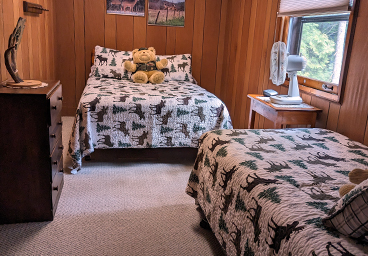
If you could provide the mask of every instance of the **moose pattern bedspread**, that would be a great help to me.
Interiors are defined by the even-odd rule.
[[[209,132],[202,135],[198,154],[185,192],[196,199],[203,211],[216,237],[228,255],[366,255],[368,248],[331,230],[326,230],[321,222],[339,198],[338,188],[348,182],[348,173],[355,168],[365,169],[368,165],[368,148],[337,133],[321,129],[285,129],[283,130],[221,130]]]
[[[93,152],[95,148],[144,148],[167,147],[197,147],[199,138],[203,132],[215,129],[232,128],[231,120],[227,109],[221,100],[196,84],[182,81],[169,81],[162,84],[137,84],[127,80],[96,78],[91,77],[88,80],[77,109],[71,137],[69,142],[68,153],[72,160],[72,174],[81,168],[81,162],[83,157]]]

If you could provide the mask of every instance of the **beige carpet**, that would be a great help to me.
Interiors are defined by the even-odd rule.
[[[181,155],[180,160],[173,162],[170,156],[169,160],[149,158],[139,162],[136,158],[131,161],[104,153],[106,157],[92,155],[92,161],[83,163],[83,169],[76,175],[64,175],[65,182],[54,221],[50,222],[0,225],[0,255],[177,255],[223,255],[222,250],[211,231],[204,230],[199,227],[201,216],[195,205],[193,199],[186,195],[184,191],[191,169],[193,161],[193,156],[187,157]],[[73,118],[69,117],[63,117],[63,143],[66,147],[70,135]]]

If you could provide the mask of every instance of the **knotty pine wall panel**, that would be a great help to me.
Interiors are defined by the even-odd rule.
[[[176,40],[176,28],[172,27],[168,27],[166,30],[166,38],[170,38],[170,40],[166,41],[166,54],[171,55],[175,54]]]
[[[230,64],[231,42],[237,39],[237,35],[232,36],[232,29],[234,17],[232,12],[233,12],[233,1],[222,1],[227,2],[225,6],[226,10],[226,20],[221,20],[221,23],[224,23],[224,33],[223,35],[225,39],[222,46],[223,48],[223,53],[221,61],[222,65],[220,65],[221,69],[219,72],[221,72],[221,77],[219,77],[218,82],[219,82],[217,95],[221,98],[228,107],[230,112],[230,109],[228,105],[227,98],[228,90],[232,90],[233,86],[230,82],[232,81],[227,81],[231,63]]]
[[[141,48],[141,47],[146,45],[147,23],[145,17],[134,17],[134,28],[133,30],[134,34],[133,36],[134,40],[133,44],[133,48]]]
[[[260,85],[262,85],[258,87],[258,94],[262,94],[264,89],[267,89],[266,85],[268,84],[269,77],[268,73],[269,67],[268,63],[269,63],[270,56],[270,52],[269,50],[272,46],[274,35],[275,34],[270,32],[275,30],[274,26],[276,25],[274,22],[276,18],[276,13],[275,15],[274,11],[277,7],[278,1],[271,1],[267,6],[267,11],[265,25],[264,33],[263,48],[262,52],[264,53],[266,57],[261,59],[260,82],[261,80]],[[261,119],[259,116],[258,120],[259,126],[263,127],[267,121],[262,117]],[[273,124],[268,124],[271,125]]]
[[[229,111],[231,116],[234,116],[235,112],[235,101],[233,101],[237,86],[237,77],[239,70],[239,64],[240,58],[244,58],[240,54],[241,48],[237,46],[241,44],[241,38],[242,34],[243,22],[237,22],[237,19],[243,21],[245,9],[244,7],[245,1],[233,1],[231,7],[228,11],[232,11],[228,14],[228,18],[232,16],[237,17],[231,24],[231,30],[229,27],[229,38],[231,39],[229,44],[228,51],[227,61],[228,65],[224,66],[223,68],[227,69],[225,73],[228,77],[228,88],[225,89],[225,94],[223,98],[226,105],[229,106]],[[223,87],[224,85],[227,83],[223,83]]]
[[[39,15],[25,14],[23,11],[23,0],[15,0],[11,1],[7,0],[0,0],[0,31],[1,35],[0,52],[0,71],[1,81],[3,81],[11,78],[5,67],[3,54],[7,48],[10,34],[13,32],[19,18],[20,17],[26,18],[26,25],[20,46],[18,50],[17,65],[20,76],[24,79],[34,79],[47,80],[56,79],[55,50],[55,19],[56,15],[54,5],[54,0],[35,0],[32,2],[40,4],[45,8],[51,10]]]
[[[109,15],[105,13],[105,27],[109,28],[110,29],[105,29],[105,47],[109,48],[116,49],[117,40],[116,39],[117,28],[116,19],[116,15]],[[77,1],[76,1],[74,2],[79,2]]]
[[[162,55],[162,54],[166,54],[166,47],[167,41],[172,40],[167,38],[166,27],[154,26],[150,26],[147,28],[147,32],[146,37],[147,37],[146,44],[150,46],[152,46],[156,49],[156,53]],[[131,40],[133,41],[133,37]]]
[[[206,4],[212,4],[217,1],[221,1],[219,0],[186,0],[185,7],[185,27],[181,28],[176,28],[175,49],[175,54],[190,53],[192,53],[193,41],[193,33],[194,27],[198,27],[198,24],[195,24],[194,19],[194,15],[197,11],[195,8],[195,3],[199,1],[202,2],[206,2]],[[206,13],[206,15],[213,15],[210,13]],[[171,38],[167,38],[167,41],[171,40]],[[152,26],[148,26],[149,29]]]
[[[61,81],[63,85],[63,108],[69,109],[69,106],[76,105],[76,96],[75,98],[76,90],[75,86],[76,82],[76,65],[75,44],[75,40],[74,13],[74,5],[73,0],[66,0],[62,1],[56,1],[55,6],[58,11],[58,15],[56,15],[56,24],[57,38],[56,42],[57,56],[57,76]],[[64,88],[68,88],[73,87],[73,91]],[[59,40],[59,38],[63,38],[63,40]]]
[[[204,35],[203,30],[205,19],[205,15],[206,1],[196,1],[195,4],[195,10],[194,22],[198,25],[194,28],[193,35],[192,43],[193,47],[192,56],[192,72],[194,77],[196,77],[198,83],[201,84],[201,79],[200,81],[201,75],[202,56],[203,50],[203,37]]]
[[[267,16],[267,8],[269,4],[270,6],[270,1],[254,1],[253,4],[253,10],[256,4],[256,9],[255,13],[256,21],[254,25],[254,31],[252,37],[253,41],[253,48],[251,53],[251,57],[249,72],[246,77],[248,82],[248,91],[253,91],[257,92],[263,81],[259,79],[260,75],[263,70],[261,72],[261,65],[263,61],[263,56],[267,53],[267,49],[263,49],[263,42],[268,40],[267,36],[264,32],[269,24],[266,24]],[[247,104],[242,103],[240,108],[249,109],[250,105],[248,100]],[[240,125],[246,126],[248,122],[242,121],[244,122],[240,122]]]
[[[368,64],[366,60],[368,57],[368,40],[366,34],[366,25],[368,22],[368,15],[359,15],[358,18],[350,61],[350,64],[347,78],[347,82],[338,120],[337,131],[347,135],[354,140],[363,141],[365,134],[367,131],[368,101]],[[361,1],[361,7],[359,12],[360,14],[367,13],[368,9],[367,1]]]
[[[215,91],[214,91],[216,95],[220,95],[223,87],[221,86],[222,84],[223,68],[225,52],[225,41],[227,41],[226,35],[227,31],[227,22],[225,21],[229,20],[227,16],[228,14],[228,2],[230,1],[222,1],[221,6],[220,25],[219,30],[219,34],[217,50],[217,59],[216,78]]]
[[[207,90],[211,92],[215,92],[216,79],[216,75],[214,72],[217,68],[218,49],[219,41],[220,26],[221,16],[221,1],[213,1],[206,4],[206,13],[212,14],[205,16],[204,26],[202,54],[201,79],[201,86]]]
[[[133,49],[134,32],[134,28],[133,17],[129,16],[117,15],[116,18],[116,34],[117,48],[120,49]],[[75,0],[78,1],[83,1],[84,3],[84,0]]]
[[[75,63],[75,73],[75,103],[78,103],[83,91],[85,86],[86,72],[86,61],[87,61],[85,49],[85,35],[84,31],[85,31],[84,27],[85,17],[85,7],[83,1],[74,1],[74,41]],[[69,112],[76,111],[71,109],[67,111]],[[88,55],[91,56],[91,53]],[[61,77],[63,76],[58,76]]]
[[[273,37],[274,31],[277,7],[277,0],[258,1],[256,0],[246,0],[236,1],[228,1],[227,8],[227,14],[226,29],[224,45],[224,53],[222,75],[222,80],[218,96],[222,99],[228,107],[232,117],[234,127],[239,128],[245,128],[248,121],[249,101],[246,94],[253,93],[257,93],[259,89],[263,87],[264,81],[264,75],[268,72],[269,66],[267,59],[270,45],[272,45]]]

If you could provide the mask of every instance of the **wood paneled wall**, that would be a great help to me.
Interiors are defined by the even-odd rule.
[[[226,1],[218,0],[186,0],[186,15],[184,28],[175,27],[147,26],[147,12],[145,17],[137,17],[106,14],[106,0],[65,0],[54,2],[58,12],[56,25],[57,37],[57,57],[58,61],[57,74],[64,86],[64,115],[74,115],[75,110],[89,74],[91,63],[91,52],[96,45],[123,50],[132,50],[136,48],[154,46],[158,54],[174,54],[191,53],[193,57],[192,69],[194,76],[201,85],[211,92],[215,92],[216,80],[221,78],[216,76],[217,66],[222,64],[218,55],[222,53],[218,49],[224,44],[223,40],[226,28],[221,21],[226,19]]]
[[[26,25],[18,52],[17,65],[21,78],[26,79],[31,79],[52,80],[56,78],[55,61],[55,19],[56,15],[54,7],[54,0],[33,0],[32,2],[40,4],[45,8],[51,10],[40,15],[35,15],[25,14],[23,11],[23,0],[0,0],[0,31],[2,36],[0,40],[0,64],[1,81],[11,78],[6,69],[5,66],[3,54],[7,48],[10,34],[12,33],[19,18],[20,17],[26,18]]]
[[[253,0],[232,0],[227,2],[227,17],[224,50],[224,54],[221,80],[216,81],[218,84],[216,93],[225,103],[228,107],[232,118],[234,127],[239,128],[243,128],[247,126],[249,107],[250,102],[247,98],[247,94],[261,92],[263,87],[267,87],[269,72],[269,61],[270,51],[274,38],[278,0],[265,0],[261,1]]]
[[[57,40],[57,76],[64,84],[64,114],[73,116],[90,70],[92,50],[96,44],[123,50],[129,50],[144,46],[154,46],[159,54],[172,54],[189,53],[193,54],[192,63],[194,76],[202,87],[214,93],[225,102],[231,114],[235,128],[247,128],[249,105],[248,93],[262,93],[263,89],[272,88],[283,94],[287,93],[287,88],[273,86],[269,80],[269,68],[270,50],[274,41],[275,29],[280,24],[276,24],[276,14],[279,0],[186,0],[186,23],[184,28],[147,26],[146,17],[137,17],[113,15],[107,15],[105,9],[106,0],[55,0],[54,4],[58,11],[56,24]],[[342,104],[332,102],[307,94],[302,94],[304,101],[324,110],[318,117],[317,126],[337,131],[355,140],[368,144],[368,133],[367,129],[368,119],[368,62],[364,61],[368,54],[368,44],[364,26],[368,21],[368,1],[362,1],[353,45],[345,92]],[[265,128],[272,127],[269,120],[256,116],[256,127]]]

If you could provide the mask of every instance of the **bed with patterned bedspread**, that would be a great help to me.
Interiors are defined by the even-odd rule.
[[[228,255],[367,255],[368,245],[364,246],[334,231],[327,230],[322,223],[322,219],[326,216],[339,198],[338,187],[348,182],[348,173],[355,168],[368,168],[368,148],[337,133],[321,129],[286,129],[282,130],[221,130],[209,132],[202,135],[197,157],[185,191],[195,199],[202,209],[216,237]]]
[[[198,147],[198,139],[205,132],[211,130],[232,128],[231,120],[227,109],[223,102],[211,93],[193,83],[182,81],[167,81],[162,84],[141,84],[133,83],[129,80],[121,80],[90,77],[85,88],[79,103],[68,148],[68,155],[72,160],[71,168],[73,174],[81,168],[82,158],[92,153],[94,149],[117,148],[145,148],[168,147]]]

